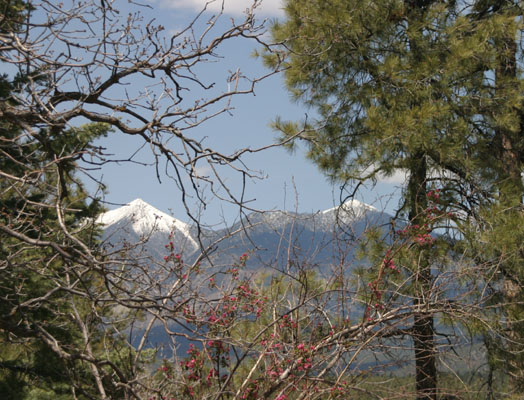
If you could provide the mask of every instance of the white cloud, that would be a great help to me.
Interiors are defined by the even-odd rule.
[[[406,183],[408,176],[408,172],[406,169],[398,168],[393,171],[391,175],[387,176],[381,172],[380,172],[375,176],[378,183],[383,183],[401,185]],[[376,171],[377,167],[375,166],[369,166],[366,170],[362,171],[361,176],[366,176]]]
[[[404,184],[407,180],[408,174],[407,170],[401,169],[396,169],[394,173],[390,176],[386,176],[382,174],[380,174],[378,178],[378,182],[384,183],[395,184]]]
[[[220,11],[224,3],[224,11],[226,14],[237,15],[241,15],[253,4],[253,0],[216,0],[212,1],[208,0],[163,0],[162,2],[172,8],[185,9],[191,9],[199,12],[208,3],[207,9],[213,12]],[[256,15],[263,16],[280,16],[283,14],[282,7],[282,0],[261,0],[260,4],[256,9]]]
[[[409,175],[409,171],[406,169],[396,169],[391,176],[387,176],[387,177],[383,174],[379,174],[378,178],[378,182],[383,183],[398,184],[406,184],[408,180]],[[451,172],[444,170],[431,170],[428,178],[439,179],[455,179],[458,177]]]

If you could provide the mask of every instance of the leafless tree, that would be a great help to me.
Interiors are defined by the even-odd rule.
[[[410,256],[410,248],[416,246],[437,249],[437,242],[422,242],[416,228],[408,226],[397,238],[362,260],[357,268],[355,258],[348,255],[359,243],[354,241],[345,241],[339,229],[326,244],[337,247],[337,258],[323,265],[299,256],[302,249],[287,239],[298,237],[275,223],[282,236],[281,257],[254,261],[255,271],[246,264],[247,260],[256,257],[257,253],[244,254],[227,268],[220,271],[215,267],[182,264],[179,258],[171,256],[162,265],[167,275],[178,277],[164,293],[170,293],[156,310],[146,329],[141,331],[143,344],[157,323],[173,348],[185,341],[186,345],[167,356],[143,389],[148,396],[184,398],[286,399],[363,398],[415,398],[414,381],[407,378],[415,373],[411,325],[420,312],[431,313],[438,321],[435,347],[442,380],[439,398],[478,398],[484,396],[483,385],[488,377],[485,349],[478,335],[484,328],[496,333],[488,306],[492,293],[487,282],[479,277],[486,276],[492,266],[475,264],[460,255],[447,253],[433,258],[434,267],[440,271],[426,295],[428,300],[423,309],[416,301],[415,261]],[[346,234],[357,220],[346,218],[343,227]],[[362,241],[370,240],[365,233],[360,235]],[[371,224],[368,228],[370,236],[375,229]]]
[[[123,354],[115,355],[120,367],[108,355],[114,341],[114,332],[103,333],[117,304],[121,303],[138,314],[150,305],[131,289],[144,290],[142,282],[131,284],[128,268],[97,249],[93,217],[99,209],[96,201],[90,202],[83,186],[86,177],[93,178],[91,170],[114,160],[91,142],[115,131],[141,138],[155,156],[157,176],[163,168],[179,187],[182,201],[191,217],[187,196],[200,197],[199,182],[223,185],[218,174],[213,180],[199,175],[197,167],[206,162],[216,174],[216,166],[228,166],[243,175],[252,174],[240,160],[243,153],[258,150],[247,148],[223,154],[207,147],[205,143],[191,136],[189,130],[230,109],[232,96],[250,94],[265,76],[249,77],[238,69],[226,76],[222,91],[214,82],[205,82],[196,72],[201,66],[218,59],[220,45],[241,38],[262,43],[265,23],[254,18],[260,0],[248,4],[244,17],[232,21],[221,31],[222,12],[212,15],[206,12],[207,5],[185,27],[174,33],[144,16],[148,6],[130,3],[131,11],[127,16],[121,13],[117,1],[11,1],[1,1],[0,60],[3,70],[0,109],[2,135],[0,139],[1,175],[2,299],[2,340],[14,345],[2,364],[11,371],[30,369],[28,359],[18,357],[16,348],[43,343],[61,360],[68,364],[73,396],[123,397],[138,396],[138,366],[124,363]],[[79,363],[89,371],[96,394],[79,378]],[[242,201],[224,186],[229,201],[242,206]],[[74,340],[60,337],[74,325]],[[109,346],[100,354],[92,338],[101,334],[97,346]],[[8,366],[14,359],[21,359],[21,365]]]

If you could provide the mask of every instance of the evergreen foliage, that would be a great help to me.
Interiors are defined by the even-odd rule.
[[[454,243],[483,269],[485,281],[501,275],[493,284],[490,311],[495,303],[500,314],[492,315],[492,329],[486,336],[496,336],[488,346],[493,367],[502,368],[519,379],[522,368],[519,364],[523,336],[521,302],[523,265],[522,238],[523,228],[522,219],[523,103],[522,92],[522,4],[518,1],[494,0],[468,2],[458,1],[417,1],[385,0],[353,1],[287,0],[285,4],[285,22],[275,22],[272,33],[280,52],[265,54],[265,63],[274,66],[282,61],[287,87],[295,99],[313,109],[318,117],[298,123],[276,120],[275,126],[286,139],[297,135],[308,144],[308,156],[333,180],[365,182],[403,170],[409,173],[399,211],[413,225],[421,226],[423,211],[427,205],[425,194],[433,187],[439,188],[446,217],[440,220],[440,234],[446,228],[450,243]],[[424,251],[412,252],[412,257],[418,261],[419,277],[426,282],[419,295],[434,284],[436,277],[429,272],[431,257]],[[425,394],[422,388],[417,386],[417,398],[435,398],[436,393]],[[420,337],[433,336],[430,329]]]
[[[72,390],[80,398],[87,398],[94,393],[94,382],[82,360],[83,338],[77,322],[85,321],[93,350],[102,344],[98,340],[115,341],[103,333],[102,317],[110,311],[103,306],[92,309],[83,295],[75,293],[73,280],[79,280],[87,293],[98,293],[104,282],[86,265],[80,267],[74,253],[80,249],[78,243],[67,235],[68,231],[79,231],[75,237],[91,247],[95,247],[97,235],[95,230],[82,228],[100,212],[101,208],[96,201],[90,201],[85,190],[75,175],[76,158],[88,149],[92,141],[108,132],[108,126],[93,124],[70,130],[51,130],[35,127],[39,132],[31,137],[14,123],[1,123],[2,137],[0,141],[0,169],[11,179],[2,179],[0,186],[0,221],[3,227],[17,232],[21,237],[17,238],[4,229],[0,232],[0,258],[2,267],[0,271],[0,391],[6,399],[72,398]],[[2,80],[2,101],[14,101],[16,84],[4,76]],[[67,210],[61,223],[57,213],[57,201],[62,202]],[[61,244],[61,252],[45,244],[50,242]],[[52,347],[54,340],[63,353]]]
[[[87,247],[95,250],[99,231],[93,228],[92,222],[102,209],[98,202],[90,198],[77,175],[77,162],[84,154],[94,151],[93,141],[107,134],[111,128],[105,123],[92,123],[76,128],[61,126],[48,126],[44,123],[29,124],[4,118],[0,123],[0,169],[2,176],[0,183],[0,323],[0,392],[3,399],[84,399],[97,397],[96,383],[85,360],[94,357],[107,360],[106,347],[116,343],[120,339],[111,332],[104,332],[104,318],[108,318],[112,311],[105,305],[94,305],[86,295],[98,296],[105,291],[103,280],[80,255]],[[0,78],[0,110],[16,106],[29,77],[19,74],[12,77],[4,73]],[[28,7],[21,1],[1,1],[0,6],[3,10],[1,30],[7,34],[16,30]],[[46,86],[46,80],[38,77],[38,71],[32,71],[32,80]],[[115,387],[109,394],[115,399],[122,391]],[[114,354],[112,362],[122,364]],[[111,389],[108,377],[106,386]],[[10,49],[3,49],[4,56]]]

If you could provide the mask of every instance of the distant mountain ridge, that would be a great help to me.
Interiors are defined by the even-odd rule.
[[[130,281],[140,285],[141,279],[140,275],[148,272],[152,261],[161,267],[165,265],[164,258],[170,250],[166,250],[166,244],[173,241],[175,253],[180,253],[186,263],[192,263],[201,252],[200,245],[209,246],[218,241],[211,249],[209,258],[202,261],[202,265],[209,268],[202,277],[194,277],[188,285],[198,289],[201,296],[206,296],[211,290],[206,279],[212,273],[217,284],[227,275],[218,273],[229,269],[239,261],[241,255],[248,252],[250,256],[246,266],[240,273],[245,278],[274,276],[276,269],[291,276],[311,269],[319,278],[332,279],[335,274],[351,275],[356,267],[366,265],[366,261],[355,257],[355,251],[366,230],[371,227],[382,227],[386,236],[391,216],[379,211],[374,207],[356,200],[350,200],[341,206],[314,213],[301,213],[278,211],[250,214],[226,229],[214,230],[201,229],[200,242],[195,228],[157,209],[140,199],[136,199],[128,204],[100,215],[95,221],[104,228],[102,244],[120,258],[119,250],[125,242],[131,250],[131,256],[139,255],[131,265],[140,267],[129,272],[133,275]],[[171,339],[162,324],[158,323],[152,329],[147,340],[147,347],[157,348],[162,357],[168,358],[172,356]],[[177,339],[177,354],[185,357],[191,341],[183,335],[192,333],[183,326],[173,323],[169,329],[183,333]],[[133,345],[137,346],[145,325],[137,322],[131,335]],[[355,318],[362,318],[366,304],[354,303],[351,310]],[[413,373],[406,367],[386,367],[388,372],[403,376]],[[476,349],[471,355],[471,359],[478,364],[484,362],[484,353]],[[452,335],[454,328],[437,322],[439,332]],[[375,352],[367,350],[359,354],[363,360],[375,357]],[[166,269],[166,274],[157,282],[169,285],[171,273]],[[396,354],[407,359],[412,356],[409,350]],[[370,364],[364,362],[360,365],[364,370]],[[145,287],[151,283],[145,278]],[[476,341],[474,346],[479,347]]]
[[[332,279],[335,274],[350,275],[363,261],[355,258],[355,251],[358,247],[358,240],[368,228],[388,224],[391,217],[364,203],[354,200],[345,203],[344,205],[315,213],[300,213],[281,211],[273,211],[261,213],[252,213],[225,229],[214,230],[196,229],[156,209],[139,198],[128,204],[100,215],[96,220],[103,228],[102,245],[118,259],[122,257],[130,260],[131,281],[139,286],[144,275],[144,288],[151,284],[148,279],[157,279],[155,272],[159,273],[158,284],[167,286],[176,275],[170,271],[171,265],[163,259],[171,252],[169,243],[173,242],[173,252],[180,254],[185,263],[192,264],[201,254],[201,245],[208,248],[208,256],[201,261],[203,275],[193,275],[185,290],[198,290],[200,296],[206,297],[212,290],[206,279],[212,275],[216,285],[220,286],[230,275],[221,272],[230,271],[233,265],[237,265],[242,255],[247,252],[250,258],[238,274],[244,279],[262,279],[281,274],[297,275],[305,271],[313,271],[319,278]],[[162,357],[172,356],[169,346],[171,342],[162,325],[157,323],[148,337],[148,347],[162,347]],[[185,355],[191,341],[181,336],[177,338],[179,355]],[[144,326],[138,323],[132,341],[136,345]],[[183,327],[173,324],[170,329],[186,332]],[[355,305],[351,311],[357,314],[363,311]],[[127,251],[119,253],[123,247]]]
[[[326,263],[333,259],[335,251],[340,251],[340,244],[336,250],[332,244],[334,240],[345,236],[346,246],[353,246],[352,240],[361,236],[368,227],[382,225],[388,223],[391,217],[372,206],[353,199],[338,207],[331,208],[317,213],[300,213],[280,211],[270,211],[262,213],[253,213],[226,229],[214,230],[201,230],[201,236],[197,238],[197,229],[155,208],[141,199],[136,199],[124,206],[101,214],[96,221],[104,227],[103,241],[107,244],[117,246],[125,241],[129,244],[141,243],[151,257],[161,261],[165,254],[165,245],[170,242],[174,243],[176,252],[183,254],[184,260],[189,261],[198,255],[201,248],[200,243],[205,247],[210,246],[213,254],[212,262],[223,265],[232,262],[245,252],[250,250],[255,256],[252,262],[267,264],[278,262],[278,258],[293,256],[307,258],[310,263]]]

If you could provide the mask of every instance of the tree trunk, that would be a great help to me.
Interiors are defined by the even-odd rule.
[[[434,319],[432,314],[423,311],[415,314],[412,330],[412,337],[414,344],[416,375],[416,400],[437,400],[437,379],[436,356],[434,337]],[[420,149],[411,155],[410,176],[408,186],[408,195],[409,219],[411,224],[422,226],[424,222],[424,213],[428,205],[426,181],[427,173],[427,159],[424,151]],[[428,250],[420,249],[419,253],[415,259],[417,263],[414,267],[415,303],[420,309],[424,309],[428,293],[430,292],[432,279]],[[425,9],[435,0],[404,0],[408,14],[408,24],[415,22],[424,17]],[[417,33],[415,38],[410,38],[409,44],[415,61],[421,61],[422,57],[418,42]]]
[[[521,258],[515,263],[506,266],[502,259],[501,269],[504,275],[504,279],[502,292],[505,306],[504,312],[507,323],[507,341],[502,342],[501,352],[507,364],[507,370],[513,390],[520,391],[524,386],[524,374],[522,368],[523,333],[524,325],[522,321],[522,280],[524,276],[524,263],[521,249],[513,249],[520,252]],[[522,136],[524,123],[522,114],[501,105],[497,108],[506,113],[513,112],[520,118],[520,130],[512,129],[506,126],[495,126],[495,147],[497,151],[498,159],[502,162],[498,179],[500,200],[505,210],[509,214],[507,218],[512,218],[512,214],[517,218],[522,218],[522,202],[524,191],[521,174],[522,168],[523,151],[520,144]],[[495,41],[498,50],[499,48],[497,67],[495,71],[495,93],[497,98],[505,99],[507,91],[512,89],[518,80],[517,71],[517,51],[516,33],[509,29],[504,36]],[[499,0],[493,5],[493,12],[502,14],[506,2]],[[516,236],[522,232],[514,232]]]
[[[434,319],[432,313],[420,312],[415,315],[412,330],[412,336],[414,344],[416,371],[416,384],[417,400],[437,400],[437,380],[436,357],[434,338]],[[413,154],[408,187],[409,205],[409,218],[411,224],[424,225],[424,212],[428,206],[426,197],[427,189],[426,184],[427,164],[425,153],[421,151]],[[425,305],[427,295],[430,291],[432,279],[428,251],[421,248],[416,258],[414,283],[416,292],[415,305],[423,309]]]

